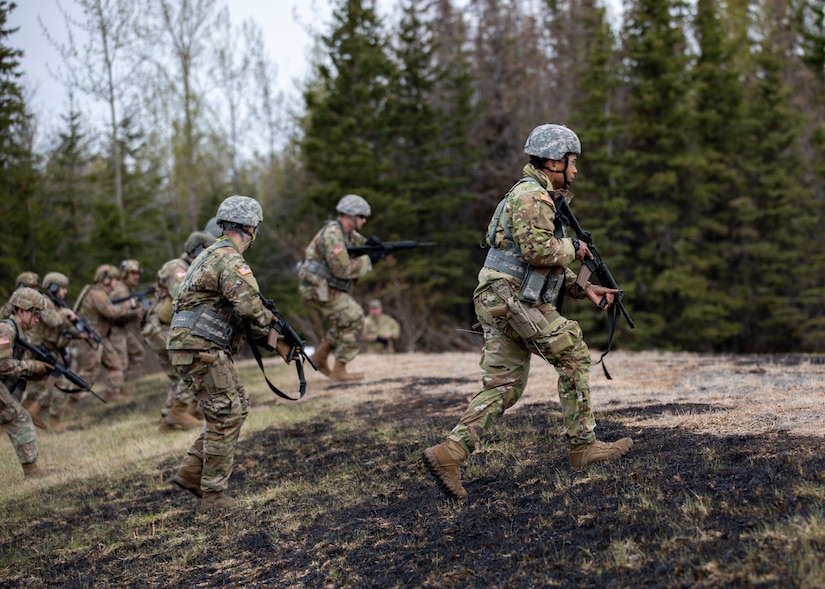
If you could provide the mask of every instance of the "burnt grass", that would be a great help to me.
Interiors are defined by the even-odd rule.
[[[675,410],[697,414],[719,409],[701,403],[665,404],[600,411],[598,435],[606,440],[632,435],[636,444],[624,459],[577,474],[570,471],[566,448],[558,435],[559,405],[551,402],[509,412],[498,423],[495,434],[467,463],[463,480],[470,497],[461,502],[445,499],[420,463],[421,451],[448,432],[466,405],[466,397],[450,393],[450,379],[411,379],[393,383],[406,393],[399,402],[373,401],[328,411],[309,421],[242,434],[230,485],[240,504],[214,517],[197,513],[197,499],[152,477],[100,478],[48,488],[52,498],[33,521],[19,522],[11,515],[23,507],[12,502],[1,506],[5,523],[0,554],[7,566],[1,587],[508,587],[804,587],[796,554],[803,547],[822,553],[825,548],[758,534],[763,530],[822,513],[821,501],[797,489],[822,485],[825,460],[821,438],[795,437],[787,433],[727,436],[700,435],[678,429],[630,428],[624,424],[632,418]],[[156,465],[164,481],[172,477],[180,457]],[[92,547],[74,548],[73,538],[93,533],[100,536]],[[256,502],[243,500],[260,494],[271,499]],[[186,553],[196,537],[202,548]],[[159,396],[144,401],[154,409]],[[271,497],[266,490],[278,486],[279,492]]]

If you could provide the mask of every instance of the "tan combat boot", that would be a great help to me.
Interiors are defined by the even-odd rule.
[[[462,498],[467,496],[467,491],[462,487],[460,471],[462,465],[469,455],[459,443],[449,439],[444,443],[428,448],[424,452],[424,463],[442,491],[451,498]]]
[[[365,377],[363,372],[356,373],[348,373],[346,370],[346,363],[341,361],[336,358],[333,369],[329,375],[330,379],[338,381],[352,381],[361,380]]]
[[[28,411],[31,416],[33,422],[35,426],[41,429],[49,429],[49,424],[44,422],[41,416],[42,407],[38,402],[34,402],[29,406]]]
[[[235,499],[221,492],[207,492],[203,494],[200,505],[200,511],[205,512],[213,509],[226,508],[232,507],[236,503]]]
[[[188,405],[176,400],[163,420],[170,426],[178,426],[184,429],[189,429],[203,426],[202,421],[200,421],[188,412]]]
[[[187,403],[187,412],[198,420],[203,421],[205,418],[204,414],[199,402],[196,400]]]
[[[332,350],[331,344],[325,339],[323,339],[314,353],[309,357],[316,365],[321,373],[329,377],[331,372],[327,361],[328,357]]]
[[[608,443],[595,440],[589,444],[575,446],[571,445],[570,450],[570,460],[573,470],[579,470],[590,464],[598,462],[612,460],[620,457],[626,453],[632,447],[633,443],[631,438],[623,438],[615,442]]]
[[[200,498],[204,496],[200,486],[203,465],[203,458],[188,453],[183,464],[172,478],[172,482],[181,488],[190,492]],[[202,438],[196,442],[196,446],[202,453]]]
[[[41,478],[47,474],[38,468],[36,461],[29,463],[22,463],[22,468],[24,473],[24,477],[29,478]]]

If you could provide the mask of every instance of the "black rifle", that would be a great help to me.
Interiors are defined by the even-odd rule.
[[[623,303],[624,290],[619,289],[618,285],[607,266],[595,248],[591,233],[582,228],[565,198],[561,197],[556,200],[556,215],[562,223],[572,228],[578,239],[587,244],[589,250],[592,255],[592,259],[585,258],[582,263],[587,270],[584,276],[580,276],[580,280],[585,281],[591,273],[596,276],[601,285],[618,291],[608,312],[608,327],[609,331],[607,347],[598,363],[604,358],[611,349],[613,337],[618,321],[618,313],[621,312],[631,329],[635,329],[635,325]],[[608,302],[605,296],[598,305],[603,310]],[[611,378],[603,364],[603,369],[607,379]]]
[[[361,255],[368,254],[372,252],[380,252],[381,257],[391,254],[395,251],[420,247],[430,247],[438,245],[437,242],[421,242],[414,240],[409,240],[394,242],[381,242],[377,237],[373,236],[363,245],[355,245],[347,246],[347,250],[350,255]]]
[[[293,398],[285,394],[272,384],[266,376],[258,346],[261,345],[273,352],[276,348],[269,341],[257,342],[250,337],[248,325],[247,327],[248,339],[252,353],[260,368],[270,389],[279,396],[288,400],[298,400],[304,396],[306,389],[306,383],[302,360],[308,363],[316,372],[319,368],[306,353],[306,342],[297,333],[294,329],[284,318],[276,308],[274,301],[267,299],[259,292],[259,296],[265,308],[273,314],[275,318],[270,327],[282,337],[284,342],[290,349],[285,358],[287,363],[294,360],[299,380],[299,398]]]
[[[116,305],[132,299],[136,299],[140,301],[144,308],[149,309],[151,302],[148,297],[154,294],[156,290],[154,286],[143,290],[133,292],[125,296],[110,300],[111,304]]]
[[[56,378],[63,376],[78,388],[74,390],[63,389],[55,385],[56,388],[62,392],[69,394],[83,391],[87,391],[106,404],[106,400],[93,391],[90,384],[77,374],[60,363],[49,351],[43,344],[36,346],[18,337],[14,340],[14,345],[24,350],[31,352],[35,359],[53,366],[53,370],[50,374]]]
[[[90,324],[87,319],[81,317],[75,313],[76,319],[72,322],[80,334],[86,333],[90,336],[86,340],[87,342],[93,349],[97,349],[97,346],[104,343],[102,336]],[[72,309],[64,300],[59,297],[50,295],[49,297],[52,302],[61,307],[67,309]]]

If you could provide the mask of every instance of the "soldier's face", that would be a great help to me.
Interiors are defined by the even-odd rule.
[[[22,326],[24,330],[30,329],[36,325],[39,321],[40,317],[40,310],[34,309],[30,310],[21,310],[20,317]]]
[[[124,278],[123,277],[123,282],[130,287],[134,287],[138,285],[140,280],[140,273],[136,272],[128,272]]]

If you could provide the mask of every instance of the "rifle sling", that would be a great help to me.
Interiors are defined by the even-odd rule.
[[[299,357],[296,356],[294,359],[299,380],[299,396],[294,398],[287,395],[270,382],[266,374],[260,351],[254,342],[251,331],[247,324],[247,340],[252,353],[261,371],[270,390],[278,396],[284,399],[292,401],[298,401],[304,396],[306,389],[306,381],[303,367]]]

